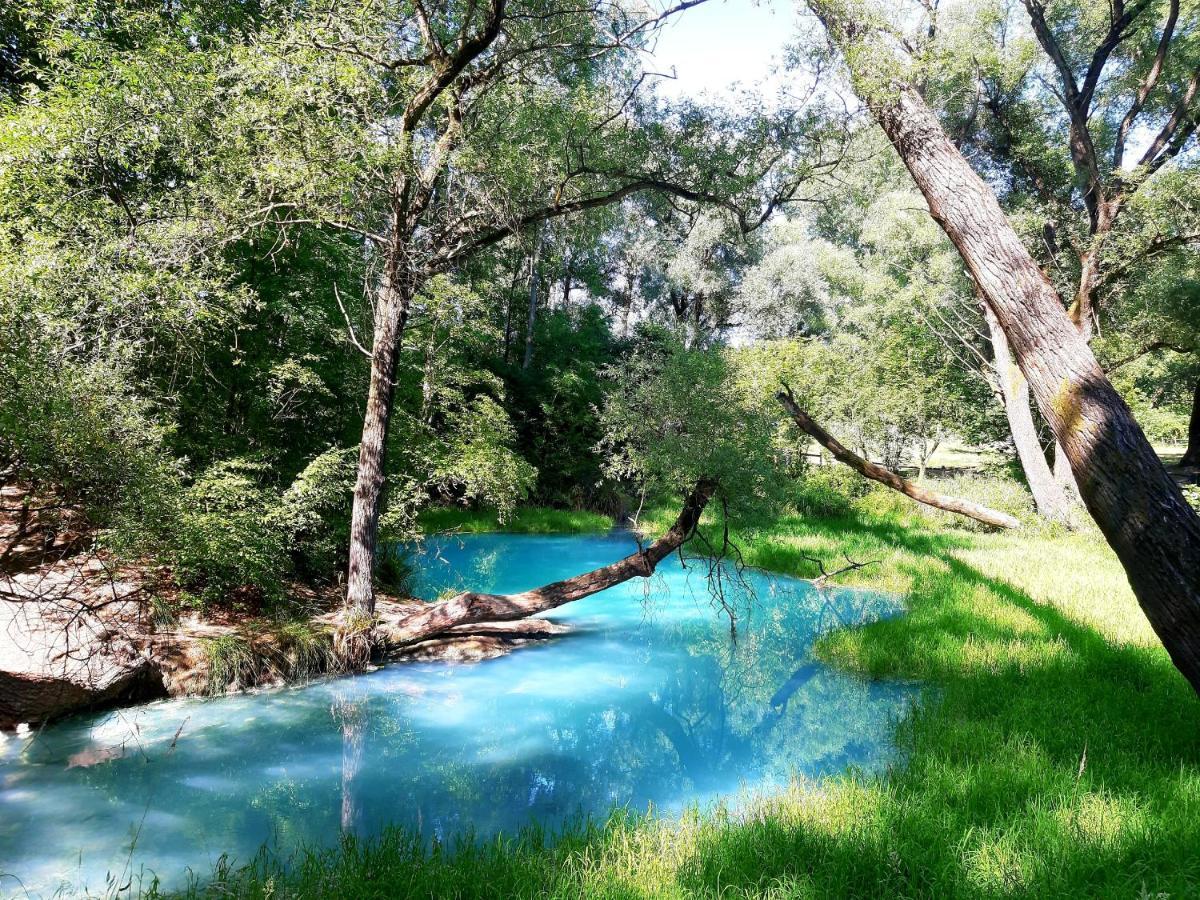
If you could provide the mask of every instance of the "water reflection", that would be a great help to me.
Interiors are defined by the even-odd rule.
[[[631,583],[554,613],[576,629],[569,637],[479,665],[417,664],[391,666],[368,676],[212,701],[174,701],[63,723],[28,741],[0,745],[0,871],[16,874],[33,893],[49,894],[62,885],[103,890],[105,874],[153,870],[176,885],[189,867],[203,875],[223,852],[244,860],[265,842],[285,851],[302,843],[331,843],[344,831],[369,836],[390,823],[406,824],[430,840],[445,840],[468,829],[483,835],[537,821],[552,825],[579,813],[603,813],[614,804],[668,810],[782,784],[795,772],[811,776],[886,763],[890,728],[916,695],[913,685],[867,682],[830,670],[811,658],[811,642],[824,630],[899,612],[895,601],[864,592],[816,591],[803,582],[753,575],[754,597],[737,594],[738,640],[731,643],[727,623],[711,606],[700,566],[684,571],[674,559],[650,582]],[[429,597],[461,581],[492,590],[518,590],[606,563],[630,551],[628,539],[480,536],[427,546],[422,591]],[[0,896],[15,888],[0,880]]]

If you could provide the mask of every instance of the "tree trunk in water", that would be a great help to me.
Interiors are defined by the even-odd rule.
[[[789,413],[799,428],[816,440],[838,460],[867,478],[883,484],[925,505],[968,517],[994,527],[1007,528],[1019,527],[1019,521],[1012,516],[969,501],[939,493],[919,486],[888,469],[873,463],[852,452],[826,431],[801,409],[789,391],[781,391],[777,396],[777,400]]]
[[[1177,668],[1200,693],[1200,519],[1185,501],[1125,404],[1103,373],[1083,336],[1069,319],[1058,294],[1008,222],[993,193],[949,141],[932,111],[912,86],[892,84],[881,97],[865,91],[874,114],[926,198],[931,214],[955,245],[1006,334],[1041,411],[1062,447],[1086,506],[1121,561],[1136,597]],[[852,46],[859,36],[833,13],[825,17],[835,39]],[[809,1],[820,12],[826,4]]]
[[[1195,391],[1189,426],[1188,445],[1180,465],[1186,467],[1200,467],[1200,381],[1198,381]]]
[[[1013,360],[1007,338],[986,301],[983,306],[993,350],[995,371],[1016,452],[1039,514],[1051,520],[1068,521],[1071,501],[1051,471],[1042,449],[1030,406],[1029,384]]]
[[[407,288],[395,289],[390,279],[380,290],[372,353],[372,368],[354,494],[351,523],[346,603],[348,607],[367,615],[374,613],[373,573],[376,551],[378,522],[385,479],[386,446],[394,395],[394,376],[397,356],[408,313],[411,294]]]
[[[467,592],[434,604],[402,621],[389,635],[389,640],[403,644],[426,640],[457,626],[481,622],[506,621],[521,619],[586,597],[636,577],[650,577],[660,562],[684,544],[696,530],[702,513],[717,487],[715,481],[701,480],[690,492],[679,515],[667,533],[647,547],[607,566],[523,593],[502,595]]]

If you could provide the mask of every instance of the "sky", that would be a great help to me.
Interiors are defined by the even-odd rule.
[[[781,62],[784,48],[794,35],[795,0],[710,0],[675,16],[662,28],[652,54],[645,62],[646,68],[668,73],[675,70],[676,80],[662,79],[658,82],[659,91],[666,96],[729,96],[731,84],[740,81],[744,86],[769,78],[772,65]]]

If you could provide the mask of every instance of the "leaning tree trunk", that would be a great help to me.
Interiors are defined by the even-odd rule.
[[[924,488],[898,475],[894,471],[866,460],[848,449],[809,416],[796,402],[790,391],[781,391],[776,398],[788,412],[799,428],[816,440],[838,460],[867,478],[883,484],[925,505],[964,516],[994,527],[1015,528],[1020,524],[1016,518],[976,503]]]
[[[1030,406],[1029,386],[1021,370],[1013,361],[1007,338],[989,306],[984,302],[984,312],[993,349],[995,370],[1010,431],[1018,457],[1039,514],[1052,520],[1068,521],[1071,504],[1070,499],[1054,477],[1043,452]]]
[[[912,85],[893,83],[876,92],[864,85],[870,108],[926,198],[931,214],[955,245],[1008,338],[1038,404],[1069,461],[1085,505],[1123,565],[1137,599],[1177,668],[1200,693],[1200,519],[1186,502],[1123,401],[1103,373],[1084,337],[1069,319],[1058,294],[1006,218],[994,194],[949,141],[932,111]],[[825,18],[836,41],[853,44],[860,37],[835,14]],[[872,73],[859,70],[855,74],[867,80]],[[827,5],[809,0],[819,12]]]
[[[395,644],[411,644],[439,635],[457,626],[482,622],[508,621],[525,618],[589,596],[636,577],[649,577],[661,561],[678,549],[694,534],[703,511],[718,486],[714,481],[700,480],[689,493],[678,517],[666,533],[647,547],[607,566],[523,593],[501,595],[466,592],[436,603],[405,619],[389,630],[388,641]]]
[[[346,603],[348,607],[367,615],[374,613],[373,573],[377,544],[378,523],[385,479],[386,446],[394,395],[396,361],[408,313],[411,294],[407,288],[395,289],[393,280],[388,280],[380,290],[373,344],[371,374],[352,509]]]
[[[1200,381],[1198,381],[1195,390],[1189,428],[1187,449],[1179,464],[1184,467],[1200,467]]]

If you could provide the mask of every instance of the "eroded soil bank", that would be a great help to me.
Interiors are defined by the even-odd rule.
[[[301,607],[315,612],[287,622],[214,613],[203,616],[193,612],[165,619],[154,599],[164,581],[163,573],[131,566],[117,566],[90,546],[86,536],[61,525],[50,531],[28,517],[7,516],[0,520],[0,546],[8,547],[0,574],[0,730],[35,725],[83,710],[160,698],[222,693],[351,671],[364,666],[348,664],[335,647],[341,599],[336,589],[320,593],[296,584],[292,592]],[[421,605],[420,601],[380,596],[367,666],[402,659],[476,661],[502,655],[523,644],[561,634],[566,628],[542,619],[463,626],[426,642],[402,643],[394,638],[397,624]],[[5,509],[19,509],[10,497],[5,497]]]

